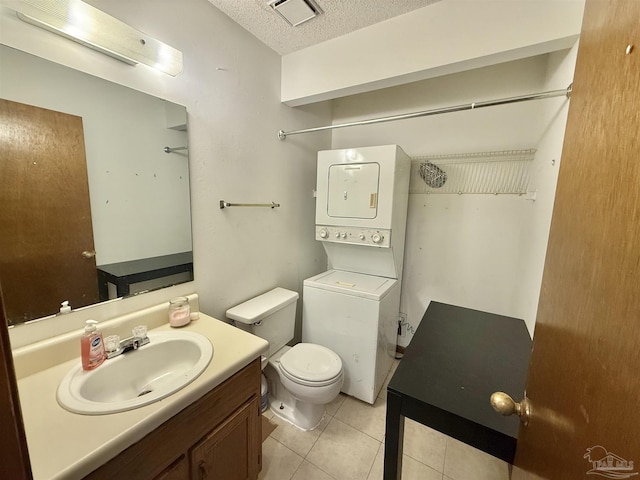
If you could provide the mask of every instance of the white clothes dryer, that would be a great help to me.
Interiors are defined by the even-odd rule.
[[[400,295],[400,283],[394,279],[339,270],[329,270],[304,281],[303,300],[302,341],[322,345],[331,349],[341,357],[344,369],[344,382],[341,391],[371,404],[375,401],[394,360],[396,347],[398,306]]]
[[[411,160],[396,144],[348,149],[319,151],[317,165],[316,240],[322,242],[329,261],[329,268],[398,279],[402,277]]]

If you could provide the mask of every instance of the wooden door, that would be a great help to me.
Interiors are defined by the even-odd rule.
[[[98,288],[95,256],[84,257],[83,252],[93,252],[94,246],[89,196],[82,118],[71,115],[0,99],[0,282],[3,288],[6,313],[10,324],[58,313],[61,301],[68,300],[74,309],[98,302]]]
[[[260,466],[259,460],[261,445],[259,405],[259,398],[254,398],[233,414],[193,449],[191,455],[192,479],[256,480]]]
[[[637,478],[640,471],[640,316],[640,0],[587,0],[547,253],[526,393],[531,405],[530,425],[521,428],[515,464],[521,469],[549,479]],[[519,470],[514,478],[531,478]]]

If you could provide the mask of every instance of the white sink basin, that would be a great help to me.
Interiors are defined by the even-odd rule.
[[[131,351],[108,360],[92,371],[83,371],[78,358],[78,365],[67,374],[58,387],[57,396],[58,403],[64,408],[72,412],[89,415],[100,415],[120,412],[137,408],[157,401],[183,388],[199,376],[209,364],[213,355],[213,347],[207,338],[197,333],[180,331],[149,333],[150,343],[135,351]]]

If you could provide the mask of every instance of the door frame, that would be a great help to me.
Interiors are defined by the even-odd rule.
[[[9,478],[17,480],[32,480],[32,475],[19,397],[7,322],[2,294],[1,285],[0,286],[0,333],[0,423],[3,427],[0,430],[0,471],[2,478]]]

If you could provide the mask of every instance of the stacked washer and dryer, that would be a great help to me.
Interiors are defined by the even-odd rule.
[[[343,392],[373,405],[392,365],[396,349],[410,172],[410,158],[396,145],[370,147],[324,151],[318,153],[317,176],[316,239],[322,242],[329,260],[329,270],[304,281],[303,300],[302,341],[322,345],[331,349],[341,357],[344,369]]]

